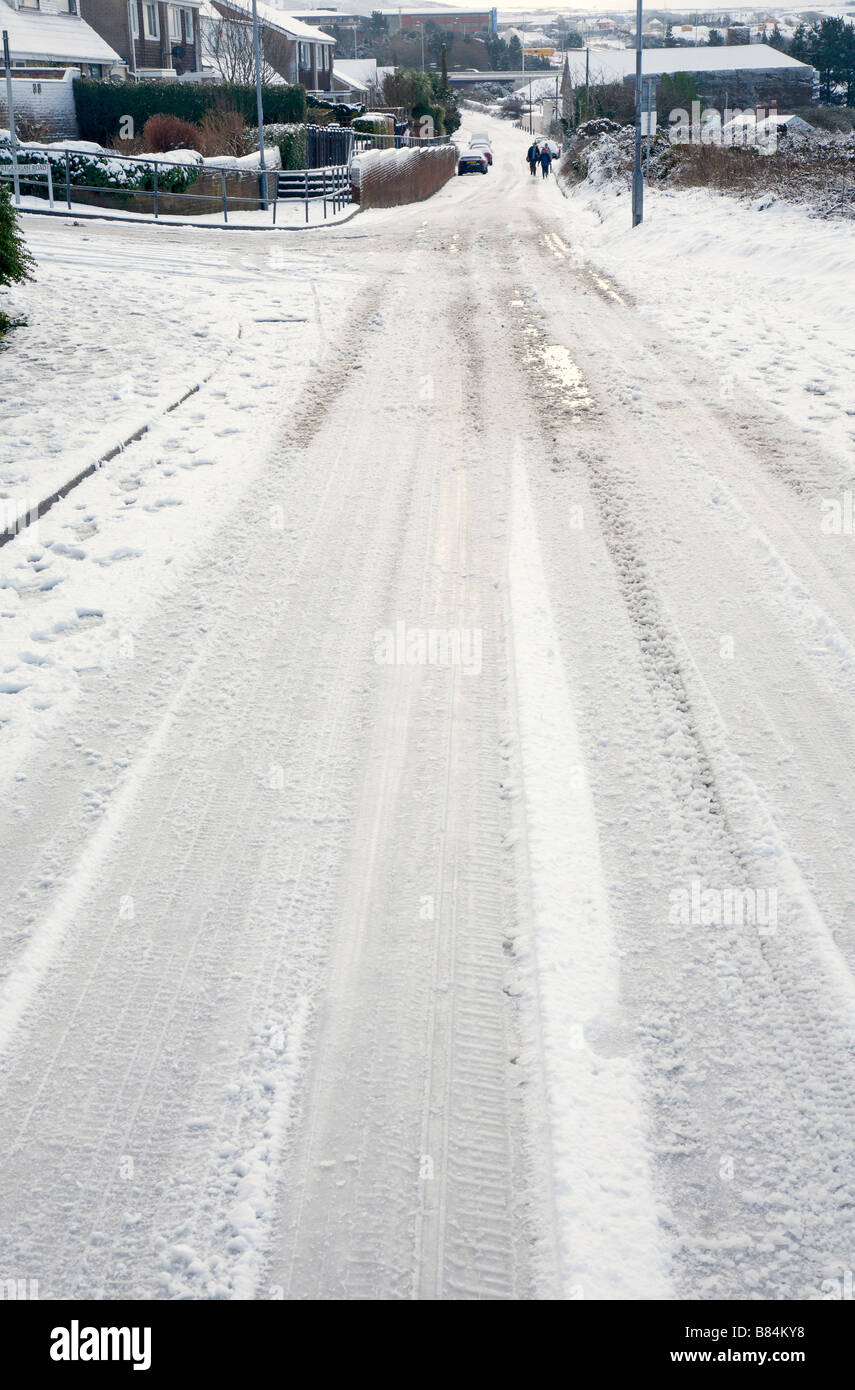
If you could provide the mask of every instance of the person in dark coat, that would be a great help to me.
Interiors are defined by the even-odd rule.
[[[539,159],[543,178],[547,178],[549,174],[552,160],[552,155],[546,144],[540,152]]]
[[[530,171],[531,176],[535,176],[540,156],[540,151],[539,147],[536,143],[532,143],[527,152],[526,156],[529,163]]]

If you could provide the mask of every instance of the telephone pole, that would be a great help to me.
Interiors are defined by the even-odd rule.
[[[643,44],[642,36],[643,18],[643,0],[637,0],[636,66],[635,109],[635,162],[632,189],[632,225],[637,227],[643,220],[643,201],[644,189],[642,165],[642,66]]]
[[[259,140],[259,188],[262,210],[267,210],[268,203],[263,124],[263,108],[261,72],[261,52],[257,5],[257,0],[252,0],[252,17],[254,60],[255,64],[256,91]]]
[[[17,141],[15,123],[11,65],[8,32],[3,29],[2,36],[3,52],[5,71],[12,165],[14,197],[15,204],[20,206],[20,182],[19,178]]]

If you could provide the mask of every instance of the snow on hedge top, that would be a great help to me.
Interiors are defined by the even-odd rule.
[[[683,47],[675,49],[645,49],[642,56],[642,71],[646,75],[674,74],[680,72],[713,72],[739,70],[763,71],[778,68],[801,69],[805,75],[812,70],[809,66],[765,44],[745,44],[713,47]],[[620,81],[635,73],[635,49],[590,49],[590,80],[596,83]],[[584,49],[567,51],[571,81],[577,86],[585,81],[586,54]],[[555,90],[555,73],[548,77],[530,82],[534,98],[553,95]],[[529,87],[528,79],[518,90]]]
[[[0,28],[8,31],[11,57],[57,61],[122,64],[121,57],[83,20],[75,15],[19,11],[0,0]],[[26,76],[15,72],[14,76]]]

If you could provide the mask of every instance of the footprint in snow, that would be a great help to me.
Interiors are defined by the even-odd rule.
[[[119,561],[131,558],[136,558],[140,556],[142,552],[132,547],[119,547],[107,556],[98,558],[95,562],[102,566],[106,566]]]
[[[182,505],[181,499],[170,497],[160,498],[153,502],[145,504],[143,509],[149,511],[155,511],[161,508]]]

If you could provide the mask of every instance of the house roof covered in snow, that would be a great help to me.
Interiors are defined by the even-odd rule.
[[[288,13],[270,5],[258,2],[257,9],[259,21],[269,29],[301,42],[313,42],[334,45],[337,40],[318,28],[307,24]],[[214,9],[222,13],[228,12],[229,16],[252,21],[252,7],[251,0],[214,0]]]
[[[25,59],[74,64],[82,62],[116,65],[123,63],[121,57],[83,20],[76,15],[15,10],[4,0],[0,0],[0,28],[8,31],[11,60]]]
[[[375,84],[377,79],[377,62],[376,58],[358,60],[354,59],[341,59],[337,58],[334,67],[335,74],[343,79],[361,86],[366,87]]]
[[[645,49],[643,53],[643,73],[651,76],[684,72],[755,71],[782,69],[801,70],[806,74],[811,71],[810,67],[766,44],[745,44],[714,47],[682,47],[674,49]],[[619,81],[635,72],[635,49],[592,49],[590,53],[590,78],[594,83]],[[575,84],[584,82],[586,70],[586,49],[570,50],[566,54],[571,80]],[[555,79],[551,76],[540,82],[536,79],[531,83],[533,96],[538,97],[553,92]]]

